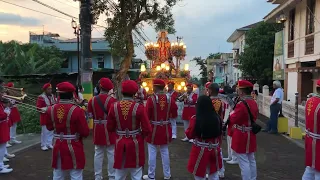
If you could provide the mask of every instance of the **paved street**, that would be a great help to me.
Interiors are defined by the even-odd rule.
[[[258,180],[297,180],[301,179],[304,169],[304,150],[280,135],[271,135],[264,133],[259,133],[258,138],[258,151],[256,155],[258,170]],[[52,179],[52,169],[50,168],[51,158],[51,152],[44,152],[40,150],[39,146],[34,146],[34,147],[16,154],[18,156],[9,163],[14,169],[13,174],[4,175],[0,175],[0,180],[47,180]],[[194,178],[187,172],[186,167],[188,160],[191,144],[182,142],[179,140],[175,140],[170,146],[171,167],[173,180],[190,180]],[[91,139],[91,137],[84,141],[87,158],[87,165],[84,171],[84,180],[93,180],[94,171],[93,170],[93,160],[94,150]],[[240,180],[240,173],[238,165],[226,165],[225,180]],[[157,172],[157,179],[163,179],[161,161],[160,157],[158,157]],[[179,126],[179,134],[181,138],[183,134],[183,128]],[[226,142],[223,145],[224,150],[226,150]],[[104,169],[104,173],[107,173],[106,169]],[[146,171],[147,166],[145,168]]]

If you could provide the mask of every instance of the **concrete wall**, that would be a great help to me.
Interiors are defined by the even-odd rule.
[[[259,112],[263,115],[267,117],[270,117],[270,108],[271,96],[267,95],[269,94],[269,88],[268,86],[264,86],[263,89],[263,93],[259,93],[257,100],[257,101],[259,108]],[[283,101],[282,107],[283,115],[289,119],[289,127],[293,127],[295,122],[295,105],[293,102],[287,101]],[[303,130],[305,127],[305,107],[300,105],[298,106],[298,110],[299,128],[300,126]]]

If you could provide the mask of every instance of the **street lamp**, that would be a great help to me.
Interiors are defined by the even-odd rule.
[[[77,25],[77,23],[73,18],[71,24],[71,25],[74,30],[74,34],[76,35],[77,39],[77,50],[78,66],[78,82],[80,82],[80,43],[79,38],[80,40],[80,34],[81,30],[79,25]]]

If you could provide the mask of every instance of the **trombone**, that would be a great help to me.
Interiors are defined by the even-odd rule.
[[[18,101],[21,106],[27,109],[35,111],[42,113],[46,113],[47,109],[47,107],[41,108],[39,108],[34,105],[29,104],[25,103],[23,103],[23,102],[27,96],[27,94],[25,94],[19,97],[7,95],[5,95],[1,96],[5,99],[9,100],[10,101]]]
[[[4,87],[7,94],[11,96],[17,97],[20,96],[26,98],[26,100],[33,101],[31,102],[36,102],[37,95],[28,94],[28,96],[23,96],[27,94],[24,92],[24,88],[18,88],[8,87]]]

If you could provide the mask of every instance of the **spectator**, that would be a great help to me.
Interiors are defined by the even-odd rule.
[[[271,99],[270,112],[270,118],[267,124],[266,130],[265,128],[263,131],[263,132],[267,132],[271,134],[275,134],[278,133],[278,128],[277,128],[279,113],[281,109],[283,99],[284,95],[283,88],[282,90],[280,81],[274,81],[273,84],[273,88],[275,89]]]

